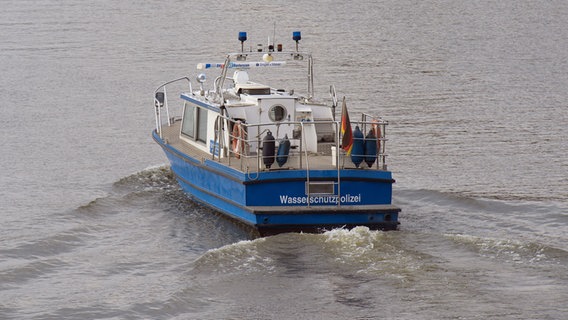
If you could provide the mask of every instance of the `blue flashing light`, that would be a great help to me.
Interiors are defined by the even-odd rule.
[[[294,31],[293,34],[293,39],[294,41],[298,41],[301,40],[301,32],[299,31]]]
[[[247,33],[245,32],[239,32],[239,33],[238,37],[239,41],[243,42],[247,40]]]

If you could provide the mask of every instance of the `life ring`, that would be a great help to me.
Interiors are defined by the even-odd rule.
[[[237,121],[234,125],[233,127],[232,134],[233,139],[232,140],[232,150],[235,155],[236,158],[239,159],[241,154],[244,150],[245,144],[246,134],[241,121]]]
[[[380,125],[378,121],[379,120],[373,119],[372,122],[372,129],[375,136],[377,140],[377,153],[380,153],[381,139],[382,135]]]

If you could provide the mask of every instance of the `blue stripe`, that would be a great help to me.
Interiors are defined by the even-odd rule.
[[[220,108],[218,107],[194,98],[191,96],[187,94],[181,94],[181,96],[180,96],[182,99],[192,103],[200,107],[220,113]]]

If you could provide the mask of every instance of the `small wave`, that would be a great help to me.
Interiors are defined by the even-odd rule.
[[[31,261],[19,259],[12,262],[13,265],[9,269],[0,270],[0,289],[6,289],[10,287],[16,287],[21,284],[56,272],[67,264],[58,259],[52,258],[47,259],[35,259]]]
[[[221,274],[228,274],[232,273],[249,274],[257,272],[267,273],[274,268],[273,261],[270,257],[259,254],[259,247],[266,242],[268,238],[259,238],[254,240],[244,240],[218,248],[211,249],[206,252],[194,262],[194,270],[198,272],[211,273],[218,275]]]
[[[432,267],[425,264],[425,254],[417,252],[404,246],[396,233],[370,230],[366,227],[357,227],[350,230],[344,229],[336,229],[320,234],[310,234],[290,233],[252,240],[242,241],[207,251],[194,264],[194,271],[205,277],[236,274],[242,275],[253,274],[280,274],[289,277],[296,277],[311,273],[342,273],[365,277],[374,277],[378,276],[404,282],[411,278],[420,270]]]
[[[426,189],[407,189],[405,190],[400,190],[396,191],[395,196],[396,199],[405,203],[427,203],[445,205],[451,206],[455,208],[485,209],[491,209],[494,205],[504,203],[504,201],[497,201],[490,199],[485,199],[466,194],[467,193],[453,192],[448,192]]]
[[[511,213],[528,212],[537,213],[545,215],[550,213],[563,212],[568,209],[563,202],[547,201],[540,201],[543,199],[513,198],[504,197],[500,198],[496,197],[493,198],[489,197],[485,198],[475,197],[466,194],[458,193],[441,193],[441,198],[448,202],[465,208],[478,209],[488,212],[495,213]]]
[[[148,190],[153,190],[157,189],[162,190],[167,189],[176,188],[177,184],[169,166],[164,165],[160,166],[152,166],[123,178],[114,183],[113,187],[121,189]]]
[[[544,263],[563,264],[568,262],[568,252],[560,249],[533,242],[525,242],[517,240],[492,238],[485,238],[468,235],[458,234],[445,234],[446,237],[460,244],[466,245],[471,248],[476,252],[483,256],[502,260],[513,263],[522,264],[535,264]]]
[[[370,230],[366,227],[357,227],[350,230],[344,229],[336,229],[323,234],[324,240],[324,247],[330,251],[333,260],[336,265],[343,266],[350,270],[356,270],[356,274],[378,274],[396,279],[404,282],[408,280],[420,270],[432,267],[426,265],[424,261],[428,260],[425,254],[411,249],[404,245],[404,241],[400,241],[400,237],[405,235],[395,232],[387,232]]]
[[[343,254],[349,257],[360,257],[364,256],[373,250],[377,246],[381,246],[381,239],[384,240],[385,236],[383,232],[374,232],[366,227],[356,227],[350,230],[346,229],[335,229],[324,233],[325,243],[331,245]]]
[[[0,249],[0,255],[17,259],[22,257],[27,258],[34,258],[47,257],[68,252],[83,244],[84,240],[84,236],[88,234],[87,228],[83,227],[72,228],[72,229],[63,231],[56,234],[39,239],[35,239],[11,248],[7,247]]]
[[[472,193],[463,191],[444,191],[428,189],[400,189],[393,192],[393,197],[402,201],[405,201],[409,198],[425,201],[443,202],[451,204],[455,204],[468,206],[470,205],[479,207],[480,206],[485,207],[489,204],[503,203],[513,206],[523,205],[524,206],[537,206],[535,207],[555,205],[562,208],[565,198],[553,197],[544,197],[525,195],[499,194],[494,194]]]
[[[517,239],[524,239],[529,236],[542,242],[554,242],[554,245],[564,249],[566,241],[566,212],[568,208],[565,203],[548,201],[544,202],[498,200],[482,198],[476,198],[461,194],[444,192],[433,190],[416,189],[418,190],[401,190],[395,193],[394,200],[403,210],[400,216],[401,220],[401,229],[418,231],[431,230],[436,230],[441,233],[462,234],[472,234],[478,236],[489,236],[498,237],[505,232]]]
[[[149,201],[152,202],[155,197],[176,197],[176,199],[181,199],[182,192],[174,178],[169,166],[153,166],[122,178],[115,182],[112,186],[112,190],[105,196],[96,198],[85,205],[80,206],[77,210],[81,212],[98,213],[96,212],[112,213],[131,206],[147,205]]]

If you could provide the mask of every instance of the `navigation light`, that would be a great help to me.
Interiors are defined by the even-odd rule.
[[[299,42],[301,39],[301,32],[299,31],[294,31],[293,34],[293,39],[296,43],[296,51],[298,51],[298,48]]]
[[[247,39],[247,33],[245,32],[239,32],[238,37],[238,38],[241,43],[241,52],[244,52],[244,43]]]

